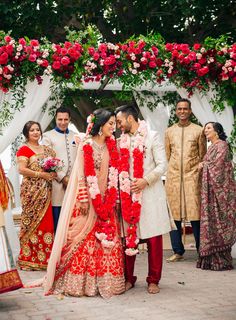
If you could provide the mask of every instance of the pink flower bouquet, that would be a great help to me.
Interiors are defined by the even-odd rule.
[[[63,161],[57,158],[53,157],[48,157],[39,161],[40,165],[45,172],[57,172],[61,170],[64,166],[64,165]]]

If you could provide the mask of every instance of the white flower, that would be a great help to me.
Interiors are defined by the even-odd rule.
[[[135,74],[133,75],[137,74],[138,71],[136,69],[132,69],[132,74]]]
[[[136,68],[139,68],[140,66],[140,64],[136,62],[135,61],[133,65],[135,69]]]
[[[105,239],[106,240],[102,240],[101,243],[104,248],[110,248],[114,247],[115,243],[114,241],[110,241]]]
[[[139,252],[138,249],[137,249],[130,248],[125,250],[125,254],[129,256],[133,256],[137,254]]]
[[[95,235],[98,240],[102,241],[107,239],[107,235],[105,233],[101,233],[95,232]]]
[[[15,71],[14,70],[14,69],[11,65],[7,65],[8,70],[11,72]]]
[[[52,45],[52,49],[55,53],[57,50],[56,45],[53,43]]]
[[[3,72],[3,69],[1,67],[0,69],[0,74],[4,73]]]
[[[200,50],[201,53],[204,53],[206,50],[203,46]]]
[[[199,61],[202,57],[202,54],[200,53],[196,53],[196,56]]]
[[[44,62],[40,59],[37,59],[36,61],[38,65],[40,65]]]
[[[20,43],[17,47],[17,51],[21,51],[23,48],[23,47]]]

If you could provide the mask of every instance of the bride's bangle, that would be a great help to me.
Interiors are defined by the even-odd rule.
[[[35,177],[38,178],[40,177],[40,172],[36,171],[35,172]]]

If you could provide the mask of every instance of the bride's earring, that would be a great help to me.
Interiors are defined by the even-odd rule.
[[[102,134],[102,130],[101,126],[98,133],[100,137],[101,135],[102,137],[103,132]]]

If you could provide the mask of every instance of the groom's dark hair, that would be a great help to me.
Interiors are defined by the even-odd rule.
[[[138,113],[139,113],[137,109],[134,105],[123,105],[121,106],[117,108],[116,108],[115,112],[116,116],[119,112],[124,113],[128,116],[127,117],[130,115],[132,115],[136,122],[137,120],[138,122]]]

